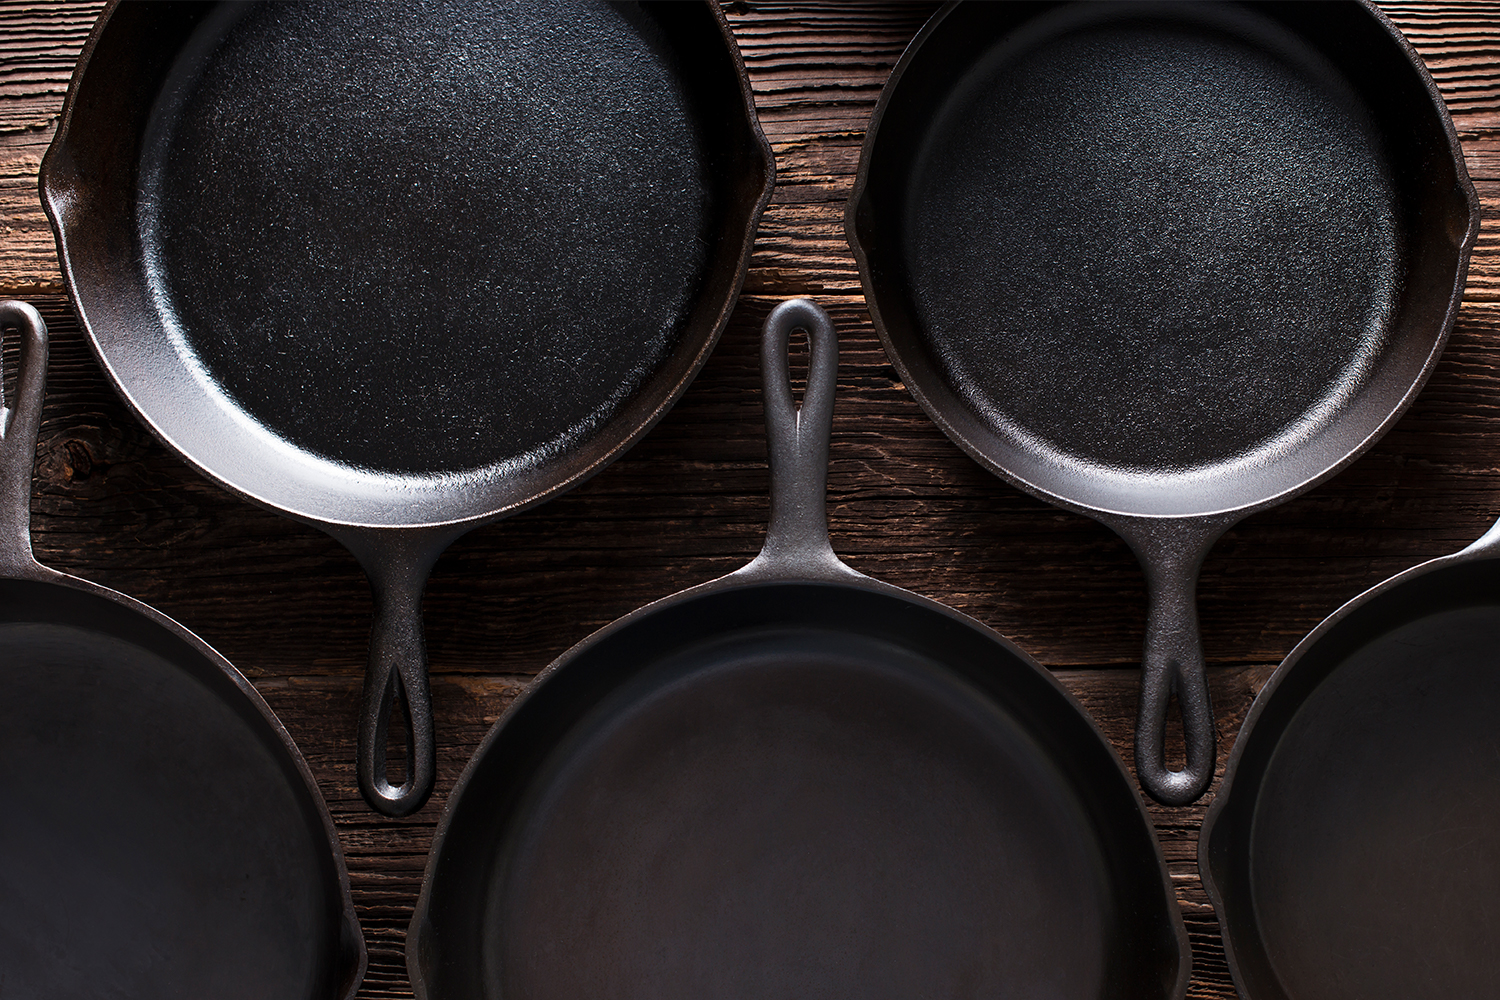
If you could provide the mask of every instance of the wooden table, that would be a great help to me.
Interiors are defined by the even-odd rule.
[[[425,602],[439,750],[437,792],[418,814],[395,822],[370,812],[357,793],[353,769],[355,723],[371,612],[368,588],[353,559],[327,536],[234,498],[201,478],[152,438],[113,393],[72,316],[36,191],[37,166],[51,138],[71,70],[99,7],[0,6],[0,295],[30,299],[49,320],[54,344],[33,498],[34,547],[41,562],[111,586],[153,605],[198,633],[250,677],[305,753],[337,824],[371,956],[362,997],[410,996],[402,948],[434,827],[453,782],[480,739],[527,680],[575,642],[639,605],[739,567],[758,550],[765,520],[767,479],[758,387],[757,328],[770,306],[788,295],[812,295],[832,313],[844,343],[829,489],[834,547],[857,569],[962,610],[1008,635],[1059,675],[1129,760],[1146,602],[1142,576],[1132,555],[1108,529],[1024,495],[985,472],[942,436],[900,384],[872,329],[841,222],[866,123],[885,78],[932,5],[766,6],[734,2],[726,8],[754,83],[762,123],[777,155],[778,188],[762,223],[744,294],[713,357],[676,409],[623,459],[575,491],[539,508],[468,534],[436,566]],[[1450,106],[1486,214],[1462,309],[1445,355],[1414,407],[1372,451],[1326,485],[1232,529],[1206,561],[1198,594],[1224,761],[1252,696],[1295,642],[1342,602],[1409,565],[1463,547],[1500,513],[1500,4],[1385,4],[1430,66]],[[1233,996],[1217,925],[1195,868],[1202,806],[1151,809],[1193,941],[1193,997]]]

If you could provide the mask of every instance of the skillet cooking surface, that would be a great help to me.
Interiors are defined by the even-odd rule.
[[[1193,15],[1175,6],[1166,20],[1139,8],[1115,18],[1095,10],[1064,10],[1030,24],[971,68],[940,107],[914,161],[904,234],[915,312],[941,368],[962,398],[994,425],[1065,462],[1088,462],[1129,474],[1238,461],[1304,436],[1356,389],[1385,336],[1402,276],[1396,197],[1377,135],[1355,94],[1321,55],[1270,20],[1224,9]]]
[[[342,464],[401,474],[524,469],[552,457],[606,422],[668,355],[702,281],[720,219],[690,98],[659,28],[637,8],[573,1],[565,7],[486,2],[466,5],[290,4],[224,8],[206,21],[180,53],[147,126],[136,220],[151,297],[185,364],[231,404],[294,446]]]
[[[246,697],[218,667],[129,608],[63,586],[3,579],[0,592],[0,759],[6,762],[6,811],[0,827],[0,899],[0,987],[6,995],[58,998],[105,995],[135,997],[295,998],[343,995],[339,977],[342,892],[324,824],[289,753]]]
[[[988,994],[1019,983],[1050,982],[1061,996],[1095,996],[1102,974],[1106,877],[1080,803],[1056,791],[1057,771],[1011,717],[965,700],[970,691],[941,664],[907,650],[832,631],[806,629],[733,634],[662,661],[597,708],[556,752],[521,808],[526,818],[491,885],[492,996],[799,996],[837,985],[842,995],[872,998]],[[1035,914],[1024,926],[1011,919],[1018,910]],[[1069,941],[1066,958],[1053,950],[1059,937]]]

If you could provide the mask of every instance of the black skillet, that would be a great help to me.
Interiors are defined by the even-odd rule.
[[[713,5],[551,3],[146,4],[112,6],[85,47],[40,184],[73,300],[106,370],[147,426],[204,473],[235,492],[330,532],[360,558],[375,591],[375,620],[359,735],[358,776],[367,801],[392,816],[418,809],[432,788],[434,751],[419,603],[431,566],[447,545],[474,525],[513,513],[580,483],[641,437],[680,395],[710,352],[735,300],[774,171],[735,46]],[[391,712],[406,714],[407,772],[397,785],[384,761]]]
[[[68,1000],[78,997],[324,999],[353,997],[365,970],[365,951],[333,825],[305,763],[285,731],[246,679],[216,652],[172,620],[121,594],[41,566],[33,558],[28,531],[32,470],[40,421],[47,349],[45,324],[29,305],[2,302],[0,328],[20,327],[22,342],[13,406],[0,397],[0,765],[5,771],[5,804],[0,839],[0,996]]]
[[[1478,224],[1478,205],[1443,101],[1417,55],[1378,10],[1359,3],[965,4],[947,7],[918,35],[896,68],[873,117],[846,222],[876,327],[907,387],[944,431],[981,464],[1042,499],[1092,516],[1120,534],[1144,565],[1150,598],[1136,739],[1136,772],[1153,798],[1180,806],[1200,796],[1213,777],[1217,749],[1194,600],[1199,569],[1211,544],[1241,518],[1307,490],[1351,462],[1396,420],[1423,384],[1452,326]],[[1162,754],[1171,696],[1177,696],[1186,736],[1186,768],[1170,771]]]
[[[1500,936],[1494,916],[1500,892],[1500,550],[1499,525],[1463,551],[1419,565],[1373,588],[1335,612],[1293,650],[1261,691],[1247,716],[1200,837],[1200,872],[1220,917],[1228,962],[1241,996],[1251,1000],[1426,1000],[1500,996]]]
[[[762,554],[740,571],[645,607],[580,643],[547,669],[491,730],[447,801],[408,936],[408,967],[418,998],[672,998],[1042,996],[1057,998],[1181,998],[1191,963],[1185,931],[1147,815],[1123,765],[1083,710],[1042,667],[1002,637],[962,614],[854,572],[830,548],[824,503],[838,345],[828,316],[806,300],[792,300],[770,314],[761,345],[772,484],[770,524]],[[787,359],[789,334],[800,327],[810,338],[808,387],[800,410],[793,402]]]

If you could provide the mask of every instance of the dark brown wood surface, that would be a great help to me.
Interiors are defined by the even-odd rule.
[[[1128,549],[1107,529],[1010,489],[967,458],[936,429],[898,381],[871,327],[841,222],[866,123],[885,78],[932,5],[731,6],[725,7],[751,74],[762,124],[777,154],[778,188],[762,223],[744,294],[714,356],[679,405],[630,454],[571,494],[460,539],[436,566],[425,602],[439,748],[438,791],[417,815],[393,822],[366,809],[354,785],[354,730],[371,611],[368,588],[352,557],[325,535],[229,496],[164,449],[116,398],[70,312],[35,176],[97,6],[0,6],[0,295],[30,299],[49,320],[54,344],[33,498],[34,545],[40,561],[129,593],[192,628],[250,677],[302,748],[336,819],[371,957],[362,998],[409,996],[403,939],[444,797],[479,740],[529,678],[582,637],[642,604],[736,568],[756,552],[763,532],[767,482],[759,399],[757,326],[775,301],[809,294],[831,311],[844,343],[828,496],[835,548],[857,569],[960,609],[1010,636],[1063,679],[1129,760],[1146,601],[1141,573]],[[1484,210],[1484,226],[1449,349],[1413,408],[1371,452],[1324,486],[1230,530],[1206,563],[1198,595],[1220,732],[1220,767],[1254,693],[1296,641],[1343,602],[1401,569],[1468,544],[1500,514],[1500,4],[1385,4],[1431,68],[1450,106]],[[1202,806],[1152,809],[1194,947],[1193,998],[1233,996],[1216,922],[1195,869]]]

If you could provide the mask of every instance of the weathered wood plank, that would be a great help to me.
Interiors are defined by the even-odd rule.
[[[99,3],[42,4],[22,3],[0,5],[0,295],[33,295],[63,292],[53,240],[36,193],[39,162],[54,132],[66,90],[79,53],[103,5]]]
[[[577,640],[643,603],[738,567],[757,550],[765,519],[765,447],[760,423],[757,324],[777,299],[811,293],[832,311],[844,342],[829,492],[834,545],[856,568],[961,609],[1004,632],[1054,669],[1128,761],[1146,596],[1134,558],[1112,534],[1087,519],[1056,510],[999,482],[956,449],[930,422],[897,379],[871,328],[841,220],[869,114],[889,71],[934,4],[730,5],[726,10],[751,74],[764,127],[778,156],[779,185],[759,235],[745,294],[715,355],[677,408],[628,456],[568,496],[465,537],[438,564],[425,600],[440,744],[438,795],[412,819],[378,818],[359,801],[352,771],[354,721],[368,629],[369,591],[355,563],[331,538],[226,495],[161,448],[112,392],[69,310],[34,180],[75,59],[98,5],[0,5],[0,291],[37,300],[54,330],[54,351],[33,502],[35,546],[41,560],[137,595],[196,630],[251,676],[301,746],[335,815],[372,956],[363,997],[408,997],[403,938],[442,801],[472,750],[525,681]],[[1462,547],[1500,515],[1500,83],[1500,6],[1395,3],[1386,8],[1430,65],[1452,109],[1486,213],[1462,312],[1446,354],[1410,413],[1366,456],[1317,491],[1240,524],[1211,553],[1200,584],[1200,605],[1224,755],[1254,692],[1297,640],[1340,603],[1409,564]],[[1201,807],[1152,810],[1195,947],[1194,998],[1233,996],[1215,920],[1195,871]]]

